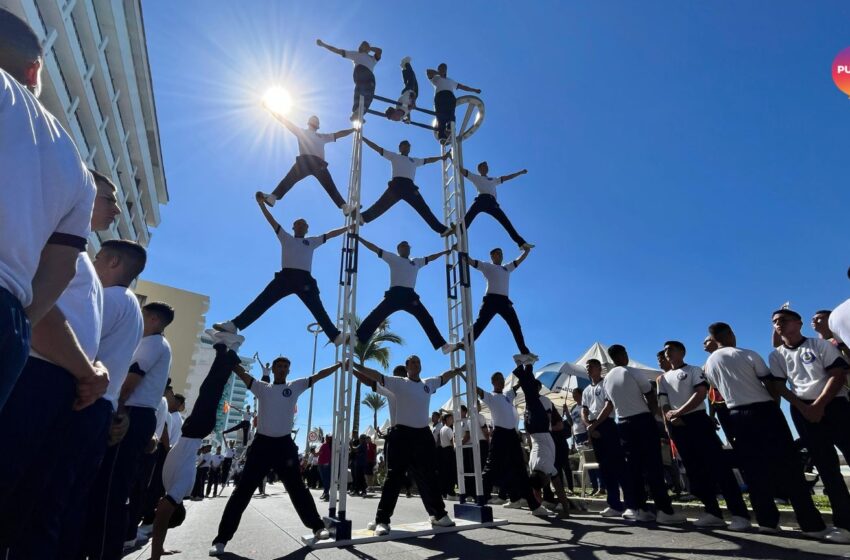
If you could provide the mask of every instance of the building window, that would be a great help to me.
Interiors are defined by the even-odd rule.
[[[51,52],[58,68],[63,87],[66,93],[69,103],[73,101],[74,97],[71,92],[64,74],[62,70],[62,64],[58,57],[56,53],[55,48],[51,48]]]
[[[70,22],[71,27],[73,28],[79,50],[84,63],[84,67],[83,72],[88,72],[89,65],[83,45],[82,41],[80,37],[76,20],[75,16],[72,14]]]
[[[88,141],[79,116],[79,110],[75,110],[73,115],[78,128],[79,128],[82,138],[81,138],[86,149],[86,152],[89,153],[91,152],[91,145]]]

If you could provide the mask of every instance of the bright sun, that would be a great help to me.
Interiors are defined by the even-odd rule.
[[[263,94],[262,101],[265,107],[274,113],[281,115],[286,115],[289,111],[291,107],[291,98],[288,92],[283,87],[275,86],[270,88]]]

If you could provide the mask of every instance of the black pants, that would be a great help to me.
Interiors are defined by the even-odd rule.
[[[232,464],[232,458],[224,458],[221,469],[221,481],[222,487],[228,486],[230,471]]]
[[[749,513],[743,499],[741,489],[725,456],[722,444],[714,428],[714,423],[704,411],[683,415],[680,424],[671,424],[669,429],[674,443],[683,461],[690,483],[690,490],[704,505],[707,512],[721,518],[723,514],[716,499],[718,487],[725,498],[730,513],[734,516],[749,518]]]
[[[606,500],[609,507],[619,511],[624,511],[624,505],[620,496],[621,488],[628,507],[634,507],[630,480],[627,475],[625,458],[618,428],[613,419],[608,418],[597,426],[596,433],[598,437],[591,437],[590,441],[599,465],[599,474],[601,478],[601,482],[606,491]]]
[[[408,91],[413,91],[417,99],[419,94],[418,81],[415,72],[410,63],[406,63],[402,69],[402,75],[404,86],[401,93],[403,94]]]
[[[485,213],[490,215],[501,224],[515,243],[520,246],[524,245],[526,242],[517,232],[506,215],[502,210],[495,197],[487,194],[479,194],[474,200],[467,212],[464,219],[467,230],[479,213]]]
[[[247,420],[243,420],[229,429],[223,431],[222,435],[230,433],[236,431],[241,430],[242,434],[242,439],[243,445],[247,445],[249,432],[251,426],[251,422]]]
[[[280,300],[294,293],[303,302],[327,336],[331,342],[339,335],[339,331],[329,316],[321,301],[319,289],[316,281],[309,272],[298,269],[285,268],[275,274],[274,278],[258,296],[232,321],[237,328],[241,330],[249,326]]]
[[[447,514],[444,503],[440,495],[437,477],[436,447],[433,436],[429,428],[415,428],[399,425],[394,428],[394,433],[391,449],[386,451],[388,471],[376,514],[376,523],[389,523],[397,503],[400,490],[406,483],[406,474],[409,470],[416,484],[426,511],[439,519]]]
[[[566,480],[566,485],[572,492],[573,488],[573,478],[569,458],[570,449],[567,440],[569,436],[569,429],[565,431],[553,431],[552,436],[555,443],[556,454],[555,457],[555,466],[558,471]]]
[[[850,530],[850,494],[841,473],[839,459],[835,449],[837,446],[845,458],[850,458],[850,402],[847,398],[836,397],[826,406],[823,418],[817,423],[808,422],[795,407],[791,407],[792,419],[824,484],[824,493],[828,496],[832,507],[834,524],[837,527]]]
[[[495,427],[490,440],[489,450],[482,474],[484,490],[484,498],[489,501],[494,484],[498,483],[501,491],[505,491],[512,502],[522,498],[526,499],[530,509],[534,510],[540,505],[533,492],[529,480],[520,437],[517,430]]]
[[[145,447],[149,444],[156,428],[155,409],[130,406],[126,408],[129,418],[129,427],[123,439],[116,445],[108,448],[91,493],[84,547],[88,558],[99,560],[118,560],[122,558],[123,542],[128,521],[128,511],[127,504],[132,484],[137,475]]]
[[[0,411],[4,406],[27,360],[30,347],[31,327],[24,309],[20,301],[5,288],[0,287]]]
[[[113,412],[111,403],[104,399],[100,399],[90,406],[72,414],[64,432],[60,433],[61,440],[53,451],[52,459],[48,465],[38,465],[36,477],[44,488],[41,498],[31,495],[27,498],[37,504],[27,523],[18,529],[15,539],[6,558],[25,560],[53,559],[61,557],[60,551],[66,551],[72,558],[80,545],[80,535],[85,523],[90,490],[107,448],[108,434]],[[49,467],[49,474],[41,477],[42,467]]]
[[[369,108],[373,100],[376,86],[375,76],[371,70],[365,66],[358,64],[353,68],[353,80],[355,85],[353,99],[352,113],[357,113],[360,105],[360,97],[364,97],[364,102],[363,109],[364,115]]]
[[[221,471],[220,467],[218,468],[211,468],[208,477],[206,487],[206,496],[209,497],[211,490],[215,498],[218,494],[218,489],[220,481]]]
[[[42,508],[42,503],[50,500],[45,494],[45,480],[56,459],[56,450],[63,440],[64,430],[71,418],[76,386],[74,378],[67,370],[44,360],[29,357],[4,407],[0,412],[0,424],[12,427],[3,436],[4,443],[9,452],[0,455],[0,547],[10,545],[30,523],[32,516]]]
[[[290,436],[272,437],[257,434],[247,452],[245,464],[239,482],[227,502],[218,529],[218,533],[213,542],[225,544],[232,539],[238,527],[243,513],[261,482],[273,468],[282,481],[296,511],[304,525],[314,531],[324,528],[324,524],[318,512],[312,497],[301,478],[297,447]]]
[[[146,502],[148,493],[154,485],[154,474],[159,459],[158,448],[153,454],[143,453],[136,477],[131,486],[127,509],[127,523],[125,533],[125,541],[135,539]],[[158,485],[162,486],[160,469]],[[164,494],[164,489],[161,494],[157,496],[156,501]],[[155,488],[151,491],[156,492]]]
[[[339,192],[328,170],[328,163],[317,156],[309,155],[298,155],[292,167],[285,177],[279,183],[272,193],[278,199],[282,199],[291,188],[297,183],[303,179],[311,175],[316,178],[335,204],[340,208],[345,204],[345,200]]]
[[[737,458],[743,468],[753,509],[759,525],[763,527],[776,527],[779,522],[779,514],[774,498],[779,490],[789,498],[801,530],[808,532],[824,530],[825,526],[823,519],[814,504],[804,477],[801,459],[795,448],[791,433],[780,407],[772,401],[731,408],[729,417],[735,436],[734,444]]]
[[[160,499],[165,495],[165,489],[162,480],[162,470],[169,451],[170,450],[160,443],[156,453],[156,462],[150,482],[142,504],[142,512],[141,523],[145,525],[153,524],[156,508]]]
[[[411,288],[394,286],[385,292],[384,298],[378,305],[362,322],[356,333],[358,340],[366,342],[389,315],[399,311],[405,311],[416,318],[428,337],[432,345],[436,349],[447,343],[436,326],[433,318],[422,303],[417,293]]]
[[[180,431],[183,436],[195,439],[203,439],[214,430],[220,401],[233,369],[240,361],[237,354],[222,344],[217,344],[213,346],[216,353],[213,362],[199,389],[198,396],[190,414],[183,423]]]
[[[202,499],[204,496],[204,490],[209,474],[210,468],[207,466],[197,467],[195,480],[191,494],[192,499]]]
[[[390,464],[389,460],[394,456],[389,450],[395,437],[395,427],[391,426],[387,432],[384,439],[384,450],[385,464],[388,470]],[[400,488],[405,490],[406,493],[411,493],[412,481],[409,471],[406,471],[404,478],[401,483]],[[323,481],[324,489],[324,493],[327,494],[329,486],[330,471],[328,469],[327,482]],[[433,514],[429,511],[429,515]]]
[[[660,437],[654,417],[648,412],[620,419],[618,426],[625,455],[627,469],[632,481],[632,489],[634,497],[634,507],[638,509],[646,509],[647,501],[646,485],[651,493],[657,510],[673,514],[672,503],[665,484],[660,444]]]
[[[418,188],[409,178],[395,177],[388,183],[388,187],[375,203],[361,214],[364,222],[368,223],[379,217],[399,201],[404,200],[423,218],[431,229],[441,235],[448,228],[440,222],[427,205]]]
[[[511,301],[507,296],[495,294],[488,294],[484,296],[482,306],[479,311],[478,316],[473,326],[474,338],[477,340],[494,316],[498,315],[502,317],[508,326],[514,338],[520,353],[526,354],[530,352],[528,348],[525,344],[524,338],[519,320]]]
[[[438,138],[442,140],[449,138],[449,125],[454,124],[455,120],[456,97],[452,91],[440,91],[435,94],[434,102],[437,124]]]
[[[455,451],[453,445],[448,447],[441,447],[438,449],[439,455],[439,464],[438,468],[440,487],[440,492],[443,497],[456,495],[455,488],[457,481],[457,472],[455,455]]]

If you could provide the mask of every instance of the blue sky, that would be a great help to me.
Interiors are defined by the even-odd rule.
[[[145,21],[170,198],[154,233],[146,279],[210,295],[209,323],[232,317],[259,293],[279,267],[280,246],[253,201],[253,192],[272,189],[288,170],[298,150],[293,138],[259,109],[259,95],[272,84],[287,86],[296,101],[290,117],[300,124],[315,112],[325,132],[346,128],[351,102],[351,63],[315,46],[315,38],[350,49],[364,38],[385,49],[376,71],[379,94],[394,98],[402,88],[398,60],[410,54],[419,77],[422,105],[432,98],[424,69],[446,61],[450,77],[482,90],[487,115],[481,130],[463,146],[467,166],[486,158],[494,175],[529,168],[529,174],[501,187],[499,201],[522,235],[538,246],[511,279],[511,293],[531,348],[545,362],[575,359],[595,341],[625,344],[635,359],[650,364],[665,339],[682,339],[694,364],[704,362],[701,343],[709,323],[720,320],[733,324],[741,346],[769,353],[770,312],[788,299],[805,318],[848,297],[847,220],[850,196],[846,180],[850,100],[833,86],[830,74],[833,57],[849,44],[850,5],[842,2],[644,3],[538,2],[436,2],[398,14],[399,3],[333,2],[145,2]],[[309,374],[313,339],[305,329],[312,318],[296,298],[287,298],[246,331],[245,355],[290,356],[294,375]],[[406,238],[417,256],[441,250],[442,242],[407,205],[400,204],[361,231],[365,238],[390,249]],[[343,217],[312,177],[297,185],[272,211],[284,226],[303,215],[315,234],[343,225]],[[448,367],[448,359],[434,351],[412,317],[397,313],[390,322],[407,344],[392,351],[394,365],[412,352],[422,356],[425,375],[437,375]],[[480,378],[510,367],[515,347],[507,327],[497,317],[476,344]],[[390,149],[407,137],[419,157],[438,154],[438,144],[426,131],[373,118],[366,123],[365,135]],[[360,264],[359,313],[363,316],[378,303],[390,280],[385,264],[365,251]],[[336,312],[340,240],[317,250],[313,268],[327,309]],[[435,263],[420,272],[417,289],[442,329],[447,325],[443,263]],[[500,245],[511,259],[517,250],[496,222],[482,214],[470,230],[471,254],[485,258],[489,249]],[[367,149],[363,159],[362,203],[371,204],[387,185],[389,164]],[[327,146],[327,158],[338,185],[346,188],[352,143],[347,139]],[[440,216],[439,165],[420,169],[416,179],[428,204]],[[332,380],[318,386],[314,423],[330,428]],[[333,362],[332,346],[320,347],[319,367]],[[477,308],[485,284],[476,272],[473,289]],[[306,398],[301,401],[298,424],[306,424]],[[432,402],[432,409],[449,397],[445,387]]]

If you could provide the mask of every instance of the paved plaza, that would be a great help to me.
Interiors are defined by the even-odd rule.
[[[790,530],[774,537],[753,533],[741,534],[728,531],[698,531],[690,524],[680,527],[666,527],[603,519],[594,513],[576,515],[569,520],[544,520],[533,517],[525,510],[508,510],[498,506],[494,507],[494,516],[511,521],[505,526],[396,541],[367,544],[340,549],[311,550],[301,545],[300,536],[305,533],[281,484],[268,485],[269,498],[253,498],[243,517],[237,534],[221,558],[225,560],[378,559],[399,560],[448,559],[461,558],[475,560],[520,558],[529,560],[546,559],[594,560],[625,559],[686,559],[705,560],[729,558],[819,560],[850,558],[850,547],[823,543],[797,538],[798,532]],[[222,497],[187,503],[187,519],[183,525],[169,533],[166,548],[182,550],[181,554],[168,557],[177,560],[206,558],[227,498],[233,490],[230,486]],[[373,518],[378,501],[377,495],[369,498],[350,498],[348,510],[357,530]],[[426,517],[419,498],[401,498],[394,519],[396,523],[423,521]],[[123,560],[141,560],[149,558],[148,547],[144,546],[127,554]],[[319,513],[327,513],[327,503],[319,503]]]

